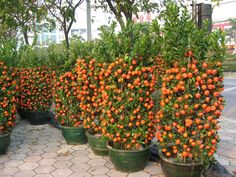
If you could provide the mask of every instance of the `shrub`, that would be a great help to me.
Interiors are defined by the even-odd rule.
[[[10,132],[12,128],[15,124],[16,114],[16,106],[17,96],[18,90],[17,92],[18,86],[16,85],[17,73],[16,69],[15,69],[11,67],[6,67],[2,61],[0,61],[0,89],[1,87],[0,94],[0,134],[2,134]]]
[[[130,150],[139,149],[148,145],[149,145],[154,135],[155,130],[154,126],[155,121],[154,116],[152,109],[154,105],[151,95],[154,90],[155,82],[155,76],[153,73],[153,67],[148,67],[142,66],[141,62],[141,58],[137,59],[127,57],[124,59],[119,59],[109,64],[104,72],[105,80],[105,89],[102,94],[104,107],[102,112],[104,119],[102,122],[102,130],[103,134],[107,136],[112,141],[115,148],[120,149],[125,149]]]
[[[4,39],[0,39],[0,57],[2,62],[4,62],[4,65],[8,67],[16,67],[17,63],[17,40],[13,39],[9,39],[5,40]]]
[[[116,23],[112,23],[111,26],[102,26],[100,29],[101,33],[100,34],[100,39],[94,42],[93,50],[92,51],[91,56],[102,62],[113,62],[116,58],[120,57],[122,58],[128,55],[131,57],[137,57],[135,58],[141,57],[144,65],[151,65],[156,56],[158,55],[161,49],[161,45],[162,39],[160,35],[160,27],[156,20],[151,23],[129,23],[121,32],[115,33]]]
[[[31,46],[25,45],[26,46],[22,46],[18,49],[17,60],[17,66],[20,68],[29,68],[45,66],[50,66],[50,64],[47,56],[46,49],[44,48],[35,48]]]
[[[198,162],[202,164],[206,167],[214,159],[213,155],[217,149],[217,142],[219,141],[218,130],[218,120],[223,108],[224,101],[221,93],[223,89],[223,73],[222,62],[224,58],[224,39],[220,31],[210,33],[205,29],[198,29],[188,14],[186,7],[180,7],[172,2],[168,2],[165,11],[163,15],[165,23],[163,30],[163,46],[161,51],[161,55],[166,65],[166,71],[162,78],[162,94],[160,103],[161,109],[157,115],[158,128],[157,136],[163,154],[169,158],[173,158],[177,161],[182,162]]]
[[[94,133],[102,134],[101,133],[101,122],[103,118],[101,114],[102,108],[102,90],[104,90],[104,80],[103,75],[101,71],[103,70],[104,72],[104,65],[96,62],[95,59],[85,58],[87,59],[81,59],[77,60],[77,64],[76,71],[78,75],[78,80],[77,78],[78,85],[77,90],[78,94],[77,97],[79,102],[79,108],[82,110],[81,115],[84,121],[84,127],[88,129],[92,129]]]
[[[56,106],[55,113],[56,111],[56,118],[58,121],[62,126],[73,127],[81,126],[83,122],[82,118],[81,117],[81,110],[79,107],[79,103],[77,97],[77,75],[75,71],[71,71],[73,72],[67,72],[59,77],[55,83],[54,84],[54,98]]]
[[[193,60],[186,66],[176,64],[176,66],[166,71],[165,77],[163,77],[162,90],[163,95],[162,96],[161,105],[162,109],[158,113],[158,118],[157,120],[160,125],[158,126],[159,132],[157,136],[165,156],[177,158],[180,161],[189,161],[206,162],[212,160],[213,155],[216,151],[217,145],[219,138],[217,131],[219,128],[218,123],[218,119],[221,114],[224,102],[221,93],[223,86],[223,78],[220,71],[222,66],[220,62],[216,63],[204,62],[203,63]]]
[[[24,110],[32,112],[37,111],[47,111],[50,109],[52,101],[52,73],[50,69],[46,67],[42,66],[43,67],[27,68],[21,68],[20,71],[20,108]]]

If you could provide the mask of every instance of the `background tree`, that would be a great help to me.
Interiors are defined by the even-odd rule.
[[[71,28],[73,23],[76,21],[75,16],[75,12],[78,7],[82,4],[84,0],[64,0],[66,1],[60,0],[45,0],[44,2],[45,6],[54,19],[56,21],[59,23],[61,30],[63,30],[65,38],[66,44],[67,49],[69,49],[70,44],[69,43],[69,32]]]
[[[123,1],[119,0],[95,0],[95,9],[100,8],[101,8],[106,12],[112,13],[113,14],[120,25],[122,29],[124,29],[128,22],[132,20],[134,15],[135,16],[138,18],[138,12],[151,12],[158,9],[158,3],[155,3],[150,0],[127,0]]]
[[[36,37],[36,24],[39,24],[43,18],[45,14],[45,10],[41,2],[37,0],[14,0],[16,1],[1,0],[0,4],[1,8],[1,12],[0,13],[2,21],[3,22],[2,26],[2,28],[4,24],[10,31],[16,29],[14,30],[19,30],[23,35],[25,43],[25,44],[29,45],[29,38],[28,34],[30,31],[35,33],[34,37],[35,35]]]

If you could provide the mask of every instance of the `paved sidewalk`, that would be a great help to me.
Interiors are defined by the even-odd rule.
[[[143,171],[136,173],[124,173],[116,171],[113,166],[108,157],[102,157],[95,155],[87,145],[67,145],[61,134],[61,131],[48,125],[33,126],[22,120],[15,128],[12,134],[12,141],[7,154],[0,157],[0,177],[76,177],[150,177],[164,177],[159,163],[149,162],[148,166]],[[220,133],[222,140],[219,146],[219,153],[217,157],[220,162],[230,170],[236,170],[236,122],[229,122],[228,119],[222,119],[222,129]]]
[[[87,145],[67,145],[61,134],[61,131],[48,125],[33,126],[22,120],[15,128],[12,134],[12,141],[7,154],[0,157],[0,177],[66,177],[136,177],[163,177],[161,168],[159,164],[151,162],[148,165],[143,171],[136,173],[124,173],[116,171],[113,166],[108,157],[102,157],[95,155]]]
[[[232,119],[225,117],[221,117],[220,120],[220,124],[221,128],[219,132],[220,137],[221,139],[221,143],[220,141],[218,149],[218,153],[216,156],[218,161],[223,165],[230,171],[232,172],[235,171],[236,173],[236,121]]]

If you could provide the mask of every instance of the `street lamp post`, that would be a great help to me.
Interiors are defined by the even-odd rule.
[[[90,0],[86,0],[87,10],[87,41],[91,41],[92,40],[92,36],[91,23],[91,9]]]

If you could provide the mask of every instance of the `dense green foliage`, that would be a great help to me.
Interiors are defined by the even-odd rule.
[[[18,47],[16,40],[10,40],[2,41],[2,45],[0,47],[0,55],[3,60],[14,66],[24,67],[45,66],[49,66],[59,71],[59,73],[70,71],[74,67],[77,58],[83,58],[87,56],[93,57],[100,62],[111,62],[119,57],[123,57],[127,55],[134,57],[140,57],[144,59],[143,62],[145,65],[153,61],[153,59],[160,53],[161,47],[160,25],[155,20],[151,24],[147,23],[141,24],[137,24],[131,23],[123,30],[117,33],[115,32],[116,24],[115,22],[110,26],[102,26],[100,29],[100,39],[93,41],[84,41],[80,38],[76,37],[70,39],[70,47],[71,48],[67,49],[65,41],[61,43],[57,44],[52,44],[47,48],[31,46],[27,45]]]

